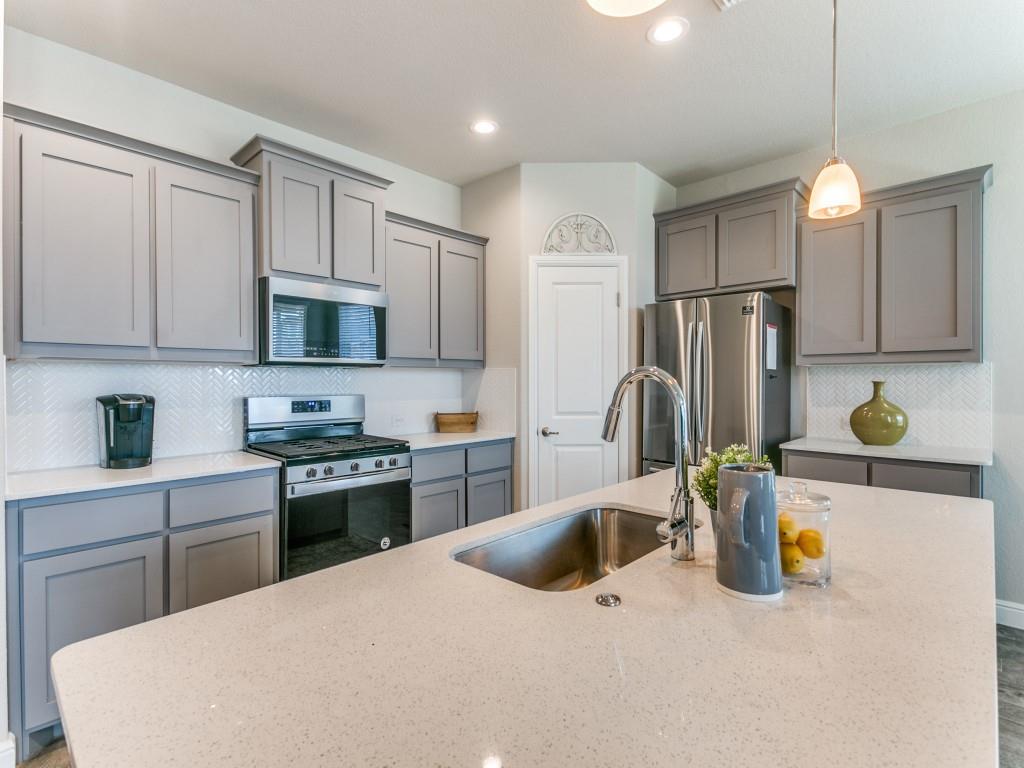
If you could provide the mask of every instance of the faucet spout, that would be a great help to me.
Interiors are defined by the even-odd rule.
[[[667,519],[658,525],[657,532],[662,541],[672,543],[672,556],[679,560],[694,560],[694,533],[693,500],[688,487],[687,442],[687,410],[685,396],[677,380],[661,368],[653,366],[639,366],[626,373],[617,384],[607,411],[601,438],[607,442],[615,441],[622,410],[622,403],[631,384],[647,379],[656,381],[666,389],[674,407],[675,452],[675,486]]]

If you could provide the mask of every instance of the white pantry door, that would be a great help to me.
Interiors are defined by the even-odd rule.
[[[537,462],[538,502],[542,504],[619,482],[619,457],[617,444],[602,441],[601,434],[605,412],[619,377],[620,333],[618,298],[619,266],[540,266],[537,281],[537,337],[535,341],[537,373]]]

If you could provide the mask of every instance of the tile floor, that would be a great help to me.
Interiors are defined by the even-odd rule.
[[[997,629],[1000,750],[1000,768],[1024,768],[1024,631],[1000,626]],[[23,765],[19,768],[70,768],[70,760],[63,744],[58,744]]]

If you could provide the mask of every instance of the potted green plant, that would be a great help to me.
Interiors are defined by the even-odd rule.
[[[718,490],[718,473],[720,465],[737,464],[748,464],[753,463],[764,466],[771,466],[769,458],[764,455],[757,461],[748,447],[743,444],[732,444],[718,452],[708,450],[698,470],[694,473],[691,485],[693,490],[698,494],[710,510],[713,526],[717,530]]]

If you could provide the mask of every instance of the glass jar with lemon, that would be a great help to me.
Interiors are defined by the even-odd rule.
[[[783,575],[788,581],[818,587],[827,587],[831,579],[831,546],[829,536],[829,528],[831,501],[829,497],[818,493],[808,492],[806,483],[795,481],[777,492],[777,503],[781,562]]]

